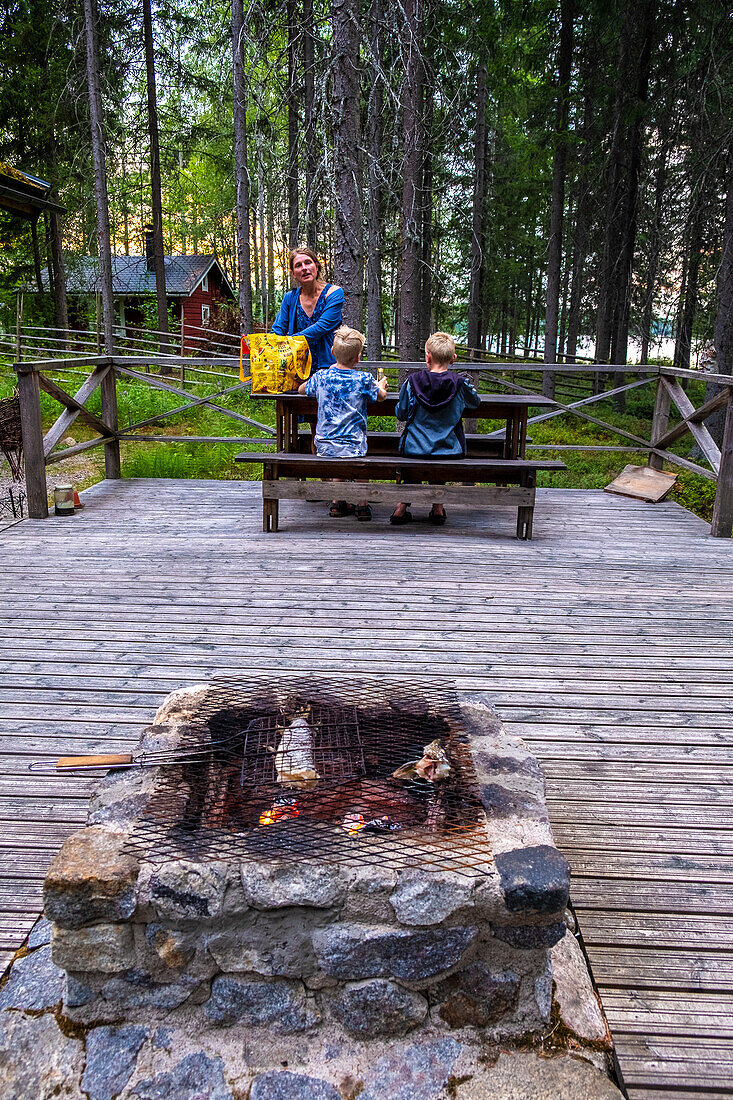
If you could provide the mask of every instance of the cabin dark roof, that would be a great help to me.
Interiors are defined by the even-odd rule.
[[[218,268],[225,289],[234,297],[234,292],[216,257],[210,255],[197,255],[165,256],[166,290],[168,297],[189,297],[202,278],[214,267]],[[148,268],[146,256],[112,255],[113,295],[120,297],[131,297],[155,294],[155,273]],[[101,289],[99,274],[99,260],[94,257],[81,257],[67,261],[67,293],[74,294],[98,293]],[[45,267],[42,272],[42,284],[45,291],[49,288],[48,271]],[[29,286],[27,290],[32,291],[34,286]]]

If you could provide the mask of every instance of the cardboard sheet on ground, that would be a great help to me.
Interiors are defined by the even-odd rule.
[[[664,499],[676,482],[676,476],[645,466],[627,465],[614,481],[605,487],[604,491],[632,497],[655,503]]]

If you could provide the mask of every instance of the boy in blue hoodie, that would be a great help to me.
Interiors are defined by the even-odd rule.
[[[450,369],[456,358],[454,339],[447,333],[437,332],[430,336],[425,346],[426,367],[413,373],[401,388],[396,409],[396,417],[406,423],[400,439],[399,452],[407,456],[429,458],[463,457],[467,452],[462,423],[463,411],[476,409],[481,402],[477,391],[465,377]],[[400,502],[390,518],[391,524],[400,525],[413,521],[406,502]],[[446,515],[442,504],[434,504],[428,517],[431,523],[441,525],[445,523]]]

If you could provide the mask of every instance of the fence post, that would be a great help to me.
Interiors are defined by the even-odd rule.
[[[664,435],[668,427],[670,408],[670,394],[663,382],[663,378],[660,373],[657,378],[657,386],[651,433],[651,440],[653,444]],[[663,458],[650,452],[648,462],[650,468],[661,470],[663,466]]]
[[[20,403],[21,424],[28,511],[30,518],[39,519],[48,517],[47,489],[43,443],[43,433],[41,416],[39,379],[37,370],[24,368],[22,364],[16,362],[15,366],[18,376],[18,388]]]
[[[721,449],[721,459],[717,483],[716,495],[714,504],[711,531],[711,536],[730,538],[733,530],[733,389],[729,388],[725,424]]]
[[[118,428],[118,413],[116,383],[117,378],[113,359],[112,368],[106,375],[100,385],[100,389],[102,420],[116,432]],[[121,479],[120,451],[119,439],[115,438],[105,444],[105,475],[107,479]]]

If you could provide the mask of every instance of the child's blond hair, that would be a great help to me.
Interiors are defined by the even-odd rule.
[[[366,342],[365,336],[357,330],[346,326],[340,326],[334,333],[332,352],[337,362],[344,367],[354,366],[358,362]]]
[[[431,356],[434,362],[440,365],[452,363],[455,357],[455,343],[453,338],[450,334],[440,331],[430,334],[425,346],[425,352]]]

